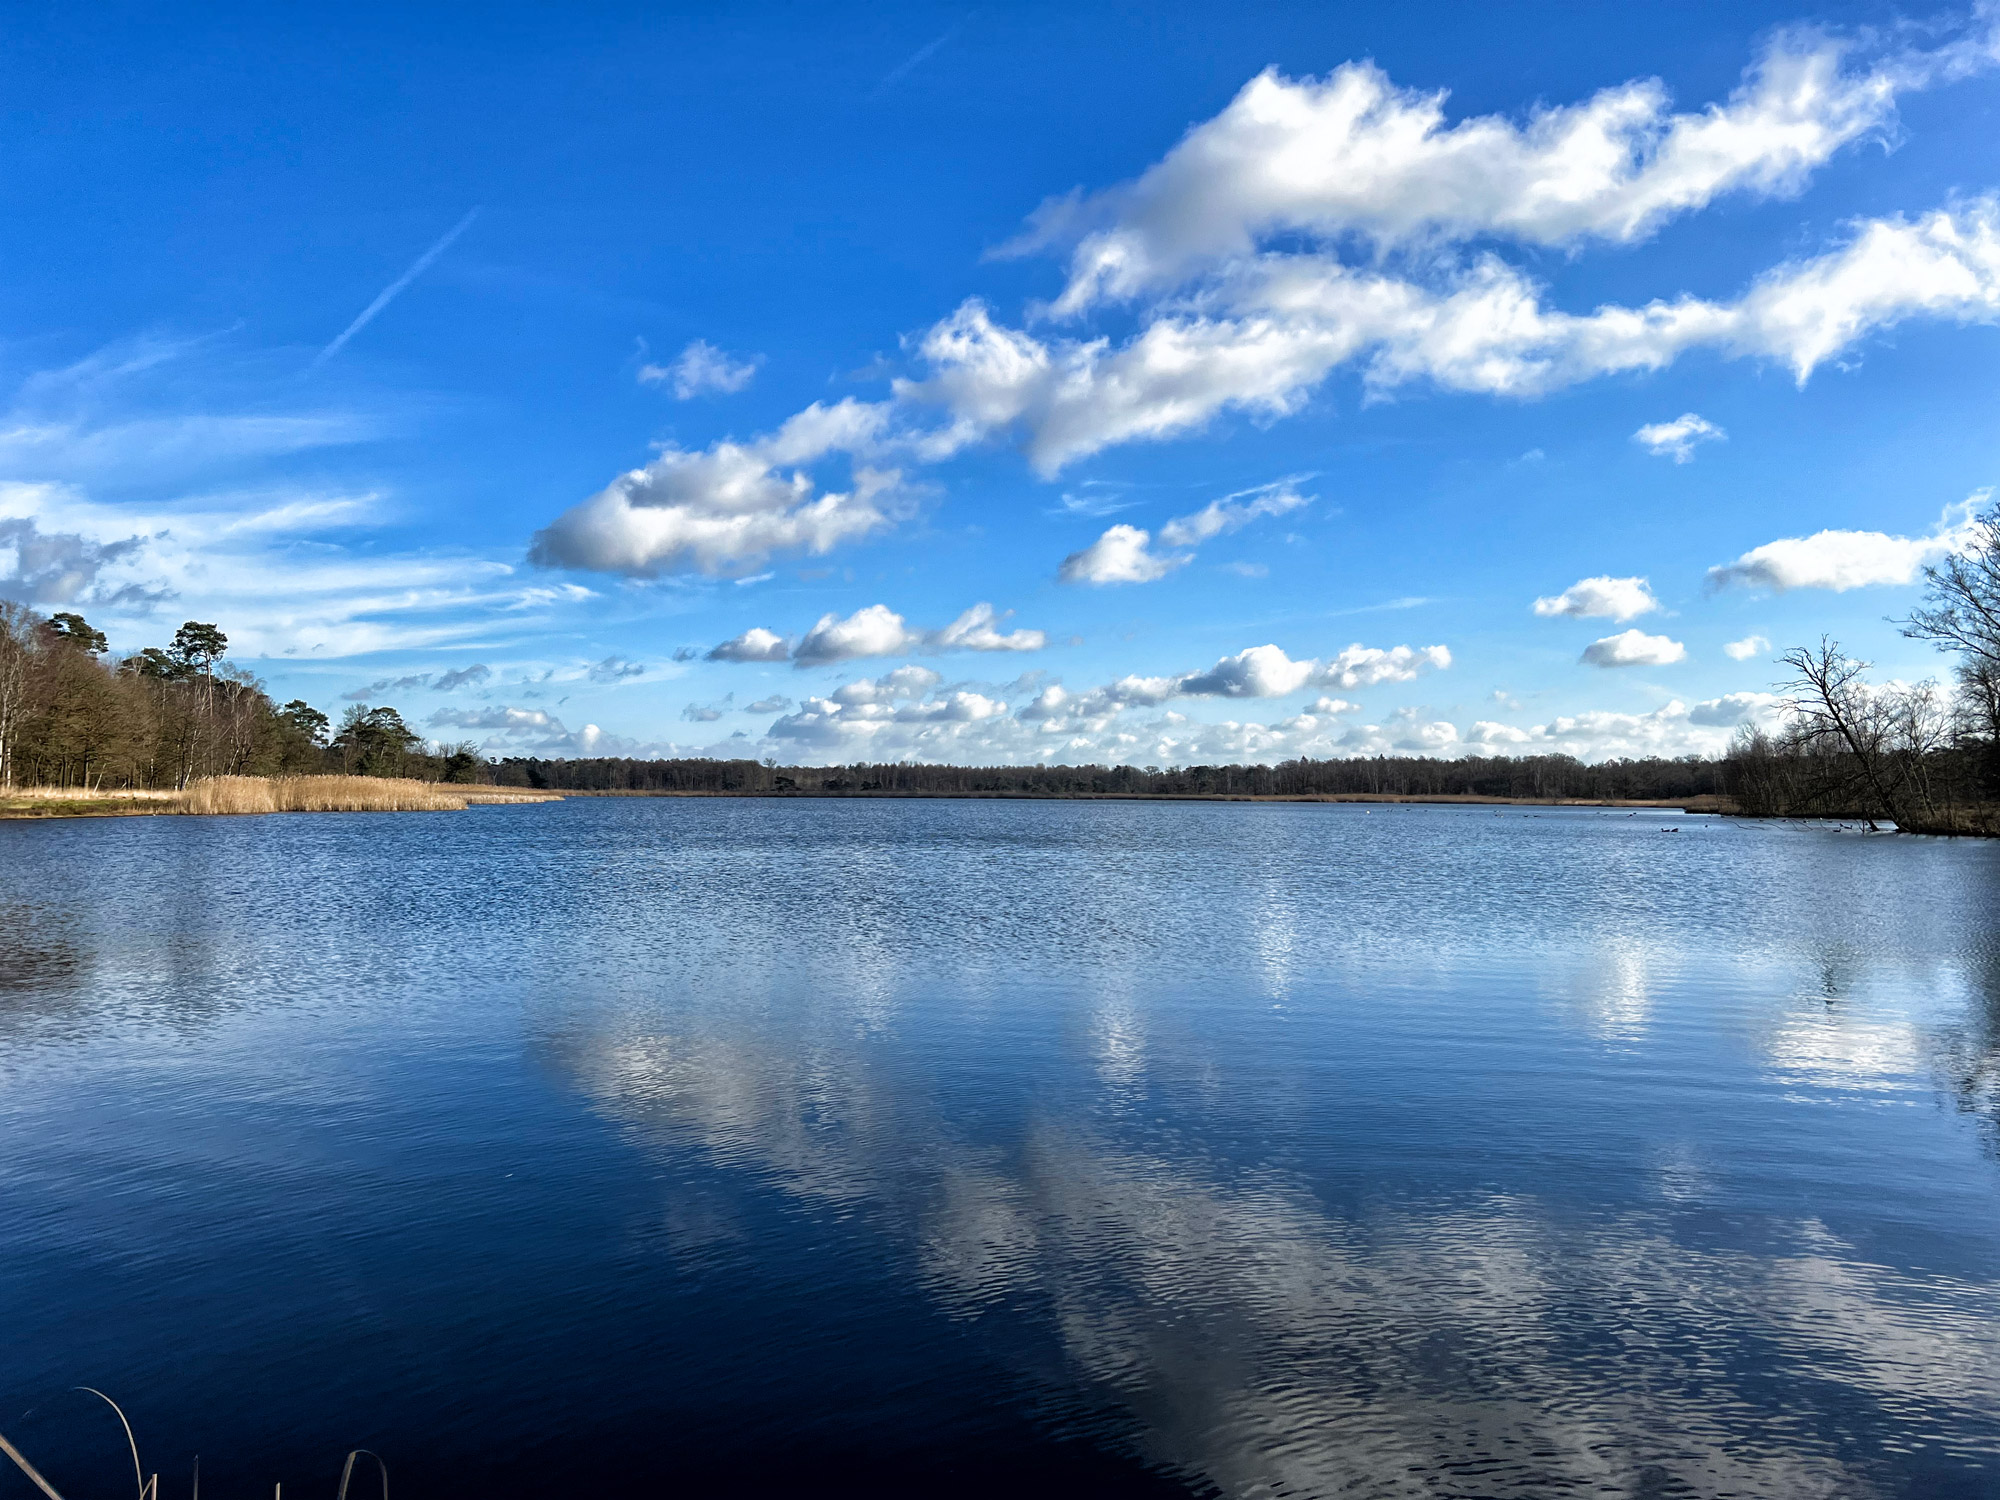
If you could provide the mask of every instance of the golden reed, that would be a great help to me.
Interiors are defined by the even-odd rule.
[[[195,782],[181,795],[176,811],[192,814],[369,811],[457,811],[470,805],[560,800],[547,794],[477,786],[458,786],[404,779],[341,775],[303,775],[274,777],[214,777]]]
[[[344,775],[296,775],[274,777],[228,776],[199,779],[183,791],[65,788],[14,788],[0,791],[0,814],[31,815],[38,811],[159,813],[195,815],[363,811],[458,811],[470,805],[561,801],[557,795],[522,789],[420,782],[416,780]]]

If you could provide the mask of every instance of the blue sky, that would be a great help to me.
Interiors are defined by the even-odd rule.
[[[394,704],[433,737],[519,752],[1188,763],[1414,750],[1604,755],[1709,752],[1773,710],[1774,651],[1830,632],[1892,677],[1932,676],[1943,663],[1890,624],[2000,469],[2000,16],[1976,11],[1726,6],[1392,6],[403,8],[292,16],[248,7],[16,12],[5,52],[7,238],[0,256],[0,593],[86,613],[123,650],[163,640],[183,618],[215,620],[279,698]]]

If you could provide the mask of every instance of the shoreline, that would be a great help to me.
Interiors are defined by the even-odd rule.
[[[1644,799],[1503,797],[1472,794],[1308,793],[1285,794],[1211,793],[969,791],[887,790],[882,789],[750,791],[587,789],[548,789],[562,798],[734,798],[748,800],[965,800],[1332,803],[1587,807],[1674,810],[1694,815],[1735,815],[1734,803],[1716,794],[1697,794],[1686,798]]]

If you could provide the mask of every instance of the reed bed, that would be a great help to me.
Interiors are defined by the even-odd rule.
[[[422,782],[417,780],[341,775],[301,775],[272,777],[232,776],[205,778],[180,791],[118,789],[25,787],[0,790],[0,816],[24,817],[131,813],[219,815],[295,812],[400,811],[458,811],[470,806],[558,801],[559,795],[526,789]]]
[[[341,775],[307,775],[275,777],[215,777],[196,782],[184,792],[177,811],[192,814],[371,811],[459,811],[474,803],[489,804],[560,800],[545,794],[387,778]]]

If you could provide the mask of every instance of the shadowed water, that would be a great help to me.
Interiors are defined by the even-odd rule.
[[[209,1496],[330,1493],[348,1447],[383,1452],[403,1494],[736,1493],[1461,1496],[1998,1496],[2000,1479],[2000,846],[1597,810],[1256,805],[595,800],[441,813],[0,824],[0,1426],[73,1498],[131,1483],[114,1420],[65,1388],[96,1384],[122,1399],[167,1497],[183,1496],[196,1451]]]

